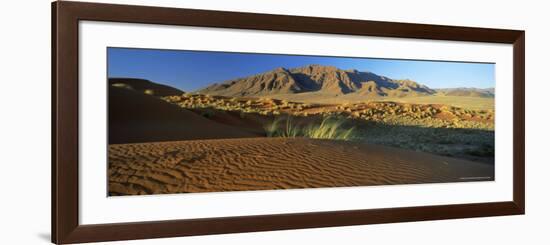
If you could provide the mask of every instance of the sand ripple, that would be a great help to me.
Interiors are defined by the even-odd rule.
[[[236,139],[201,140],[109,145],[109,195],[124,195],[201,192],[284,189],[380,185],[493,180],[495,168],[491,165],[382,146],[340,141],[307,139],[303,138],[247,138]]]

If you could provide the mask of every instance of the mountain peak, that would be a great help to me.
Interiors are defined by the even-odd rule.
[[[288,70],[286,68],[282,67],[278,67],[274,69],[273,68],[272,72],[288,72]]]
[[[295,69],[308,69],[313,71],[324,72],[336,71],[340,69],[334,66],[330,66],[315,64],[311,64],[306,66],[297,68]]]

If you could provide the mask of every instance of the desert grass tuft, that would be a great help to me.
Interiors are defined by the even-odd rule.
[[[352,134],[355,128],[343,129],[342,125],[344,124],[345,120],[329,117],[325,117],[319,125],[310,125],[304,129],[304,136],[306,137],[318,139],[326,139],[345,140],[349,140],[352,138]]]
[[[265,132],[268,137],[278,137],[280,132],[280,122],[284,119],[280,117],[274,119],[273,122],[266,124],[264,127]]]
[[[280,117],[275,119],[272,123],[267,124],[265,128],[268,137],[286,137],[290,138],[297,137],[302,137],[318,139],[346,140],[352,140],[354,128],[343,129],[342,125],[345,123],[345,119],[341,119],[329,117],[325,117],[320,123],[315,123],[302,127],[294,123],[291,117]]]

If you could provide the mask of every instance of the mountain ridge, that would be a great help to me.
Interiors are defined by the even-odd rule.
[[[460,87],[456,88],[442,88],[434,89],[439,93],[448,96],[462,96],[477,97],[494,98],[495,94],[495,88],[481,88],[463,87]]]
[[[294,94],[311,92],[315,92],[338,96],[345,95],[353,93],[368,97],[381,97],[390,96],[397,97],[427,95],[431,95],[436,93],[436,91],[414,81],[407,79],[393,79],[370,72],[366,71],[350,70],[343,70],[333,66],[325,66],[313,64],[305,66],[293,68],[289,68],[279,67],[270,71],[242,78],[233,79],[220,83],[213,84],[197,91],[199,93],[215,95],[238,97],[251,96],[261,96],[281,94]]]

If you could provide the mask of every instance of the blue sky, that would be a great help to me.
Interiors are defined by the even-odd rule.
[[[433,88],[473,87],[482,88],[495,87],[494,64],[484,63],[476,63],[433,61],[383,59],[369,58],[352,58],[316,56],[219,52],[145,49],[108,48],[108,77],[124,77],[141,78],[175,87],[185,91],[194,91],[216,82],[221,82],[231,79],[248,76],[272,70],[278,67],[291,68],[314,64],[335,66],[342,69],[356,69],[360,71],[368,71],[395,79],[410,79]]]

